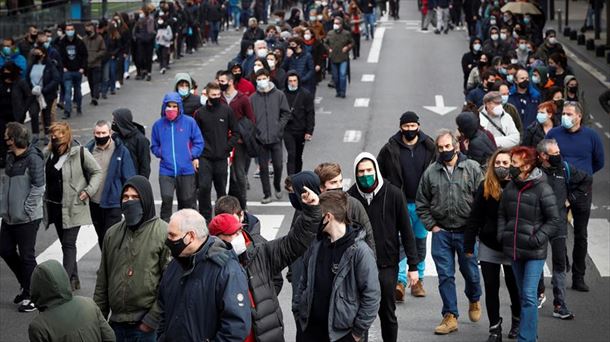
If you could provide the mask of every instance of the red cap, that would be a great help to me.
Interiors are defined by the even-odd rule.
[[[217,236],[222,234],[225,235],[232,235],[237,231],[242,228],[243,225],[239,222],[237,218],[230,214],[224,213],[215,216],[210,222],[208,226],[210,235]]]

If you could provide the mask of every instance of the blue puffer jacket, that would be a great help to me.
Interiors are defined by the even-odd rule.
[[[160,166],[159,175],[174,177],[182,175],[193,175],[195,171],[192,165],[192,160],[199,158],[204,148],[204,141],[200,130],[193,118],[184,114],[182,102],[180,95],[174,91],[165,95],[161,111],[162,117],[155,122],[153,126],[151,138],[151,151],[156,157],[160,159]],[[173,121],[169,121],[164,114],[168,102],[174,102],[178,103],[179,109],[179,116]]]
[[[121,208],[121,197],[123,186],[129,178],[136,175],[134,164],[129,151],[119,138],[115,136],[114,140],[115,148],[109,164],[104,182],[100,204],[100,208]],[[92,140],[85,146],[92,154],[95,147],[95,140]]]

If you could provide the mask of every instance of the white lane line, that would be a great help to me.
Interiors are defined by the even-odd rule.
[[[261,231],[261,235],[266,239],[270,241],[275,239],[283,221],[285,215],[257,215],[260,221]]]
[[[362,135],[362,131],[358,130],[346,130],[344,136],[343,142],[350,143],[356,143],[360,141]]]
[[[569,60],[572,60],[582,67],[583,69],[587,70],[590,74],[607,87],[610,87],[610,82],[608,79],[608,75],[606,75],[602,72],[593,66],[583,61],[568,48],[567,49],[564,43],[564,50]]]
[[[354,103],[354,107],[368,107],[369,105],[370,99],[368,98],[356,98]]]
[[[93,225],[85,225],[80,228],[76,244],[77,252],[77,261],[81,259],[85,255],[93,248],[97,245],[97,235]],[[36,258],[37,263],[39,264],[45,261],[53,259],[57,260],[61,262],[63,258],[63,254],[60,241],[58,239],[52,244]]]
[[[367,61],[367,63],[378,63],[382,46],[383,39],[386,28],[384,27],[378,27],[375,32],[375,36],[372,43],[369,53]]]
[[[320,104],[323,98],[318,96],[317,98],[316,96],[314,100],[315,104]]]
[[[604,134],[609,140],[610,138],[610,133],[608,132],[604,132]]]
[[[325,112],[324,107],[320,107],[314,111],[316,112],[314,113],[319,114],[328,115],[332,114],[332,111],[326,111]]]
[[[363,74],[361,80],[361,82],[374,82],[375,80],[375,74]]]
[[[291,207],[291,206],[290,202],[284,201],[272,202],[268,204],[261,204],[260,202],[252,201],[247,201],[247,206],[250,207]],[[155,205],[161,205],[162,201],[160,200],[156,200],[154,201]],[[173,205],[177,205],[177,200],[173,200]],[[212,201],[212,205],[214,205],[216,201]]]
[[[348,191],[351,186],[352,180],[351,178],[344,178],[342,184],[343,182],[343,187],[344,191]]]
[[[588,253],[602,277],[610,277],[610,222],[605,219],[589,219],[588,232],[589,236],[588,241]]]
[[[594,122],[594,123],[597,127],[601,129],[602,127],[603,129],[603,125],[602,124],[598,122]]]

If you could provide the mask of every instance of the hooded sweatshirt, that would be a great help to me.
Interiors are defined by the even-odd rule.
[[[165,95],[161,111],[161,118],[154,123],[152,131],[151,151],[157,158],[161,159],[159,175],[174,177],[182,175],[193,175],[195,171],[191,161],[200,157],[204,148],[204,141],[201,132],[194,119],[190,116],[184,115],[182,100],[178,93],[173,92]],[[165,117],[165,110],[168,102],[174,102],[178,104],[179,109],[179,113],[176,119],[171,121]]]
[[[182,81],[187,81],[189,85],[189,92],[186,96],[182,97],[181,95],[183,106],[183,112],[188,115],[193,116],[196,110],[201,107],[200,96],[193,94],[190,92],[193,88],[193,82],[191,76],[187,73],[177,73],[175,77],[174,87],[174,91],[178,92],[178,84]]]
[[[30,341],[53,341],[78,342],[82,341],[93,342],[102,341],[107,342],[116,341],[115,335],[112,329],[106,321],[100,310],[92,299],[79,296],[73,296],[68,276],[61,264],[55,260],[49,260],[38,265],[32,274],[31,293],[31,299],[40,311],[37,317],[30,323],[28,331]]]
[[[311,92],[304,88],[301,83],[301,80],[296,71],[292,70],[287,73],[285,91],[284,90],[291,111],[292,117],[286,126],[286,131],[292,133],[313,134],[315,123],[315,117],[314,98]],[[299,86],[297,90],[291,91],[288,89],[287,80],[289,76],[293,76],[297,77]]]
[[[376,187],[372,192],[368,193],[361,188],[357,181],[348,191],[350,195],[360,201],[365,208],[369,217],[373,231],[377,256],[377,267],[395,267],[399,261],[399,245],[402,244],[408,259],[409,271],[416,271],[419,260],[415,245],[415,238],[411,226],[404,196],[399,188],[383,180],[376,158],[368,152],[362,152],[356,158],[354,164],[354,179],[357,179],[357,166],[362,160],[367,159],[373,162],[376,173]]]
[[[113,120],[119,131],[116,133],[121,139],[129,151],[135,168],[136,174],[141,175],[147,178],[150,176],[150,142],[145,136],[145,131],[143,126],[133,121],[133,117],[131,111],[126,108],[119,108],[112,112]]]
[[[283,135],[284,129],[291,116],[290,108],[288,102],[284,93],[276,89],[272,82],[269,82],[270,89],[264,92],[258,90],[250,98],[256,119],[257,138],[261,144],[272,144],[281,142]]]

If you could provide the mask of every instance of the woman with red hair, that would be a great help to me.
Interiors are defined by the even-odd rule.
[[[543,140],[548,132],[555,126],[554,116],[557,111],[557,107],[554,101],[547,101],[538,105],[538,109],[536,119],[525,130],[523,138],[522,145],[536,148],[539,142]]]
[[[537,305],[537,284],[547,256],[547,247],[549,239],[557,234],[560,221],[555,195],[544,174],[536,165],[537,154],[534,148],[522,146],[517,146],[511,150],[511,165],[509,169],[511,181],[504,189],[498,213],[498,238],[502,245],[504,254],[512,259],[512,267],[520,294],[521,302],[519,341],[536,341],[537,337],[538,312]]]

